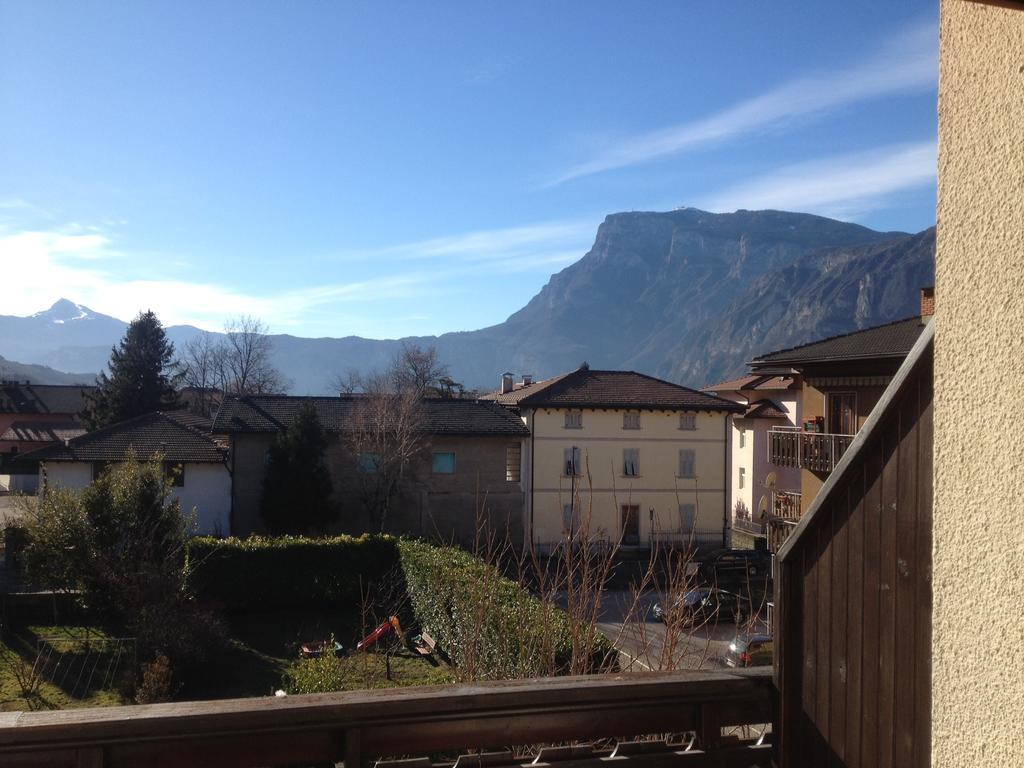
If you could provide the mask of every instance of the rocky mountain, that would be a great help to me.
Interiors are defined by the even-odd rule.
[[[475,331],[396,340],[373,340],[356,337],[308,339],[285,335],[273,335],[275,364],[294,382],[294,393],[325,393],[334,374],[353,368],[369,371],[384,368],[405,341],[436,345],[456,378],[471,386],[493,387],[504,370],[543,377],[574,368],[584,359],[595,367],[634,369],[698,387],[743,371],[743,362],[758,353],[913,315],[918,311],[918,288],[934,281],[934,229],[919,233],[877,232],[858,225],[807,214],[772,211],[742,211],[719,215],[689,208],[666,212],[613,213],[600,225],[592,248],[577,262],[556,274],[527,305],[502,323]],[[124,332],[124,323],[63,299],[48,310],[26,318],[0,316],[0,354],[68,370],[99,370],[106,364],[111,347]],[[200,331],[190,326],[171,326],[167,335],[179,345]]]

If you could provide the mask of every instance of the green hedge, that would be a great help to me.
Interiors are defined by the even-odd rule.
[[[476,679],[501,679],[561,674],[569,671],[592,672],[615,661],[614,650],[605,636],[596,630],[579,632],[574,640],[568,615],[559,609],[543,603],[518,584],[502,576],[497,569],[459,549],[438,547],[419,541],[401,540],[399,544],[402,565],[414,615],[421,626],[428,631],[463,673]]]
[[[615,662],[611,643],[599,631],[577,632],[574,639],[568,614],[533,597],[527,589],[501,575],[496,568],[462,550],[384,536],[365,535],[360,537],[303,538],[295,537],[231,539],[195,538],[189,544],[190,585],[199,600],[219,605],[229,613],[287,611],[331,608],[352,609],[361,603],[361,588],[368,591],[402,577],[415,623],[429,631],[463,676],[475,679],[503,679],[591,671]]]
[[[327,538],[285,537],[250,537],[245,539],[201,537],[191,539],[188,551],[191,587],[199,600],[219,605],[230,613],[336,608],[351,608],[360,604],[360,587],[367,590],[398,572],[398,552],[395,539],[387,536],[364,535],[359,537],[341,536]]]

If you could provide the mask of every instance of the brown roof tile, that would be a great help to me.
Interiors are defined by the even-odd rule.
[[[191,463],[220,463],[224,461],[224,453],[209,436],[194,428],[183,424],[169,413],[153,412],[71,439],[65,444],[59,444],[21,455],[22,460],[57,461],[121,461],[130,450],[140,459],[147,460],[156,453],[162,453],[167,461]]]
[[[805,364],[864,359],[903,358],[907,355],[924,329],[920,316],[910,318],[850,333],[840,335],[798,346],[761,355],[748,364],[755,367],[783,364],[797,366]]]
[[[324,429],[330,432],[343,432],[352,425],[355,406],[363,397],[358,395],[334,397],[303,397],[268,395],[267,396],[227,397],[214,419],[212,431],[217,434],[248,432],[276,432],[287,429],[304,403],[312,404]],[[493,402],[465,399],[425,398],[423,402],[425,426],[424,431],[430,435],[493,436],[525,436],[530,433],[520,419],[506,409]]]
[[[0,387],[0,413],[50,413],[76,415],[83,410],[85,402],[85,393],[95,390],[95,387],[78,385],[48,385],[5,383]]]
[[[543,407],[595,407],[664,410],[697,410],[742,412],[744,407],[730,401],[636,372],[598,370],[582,367],[575,371],[496,397],[497,402],[512,406]]]

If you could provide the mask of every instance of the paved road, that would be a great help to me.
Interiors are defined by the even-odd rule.
[[[657,601],[655,593],[645,593],[636,601],[631,593],[623,591],[605,592],[599,626],[600,630],[616,644],[623,667],[628,670],[701,669],[717,666],[719,658],[725,654],[736,633],[736,627],[729,619],[714,625],[680,631],[668,631],[663,623],[654,620],[650,610]],[[762,624],[756,631],[765,631]]]

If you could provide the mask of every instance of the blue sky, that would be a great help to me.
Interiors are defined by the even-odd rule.
[[[213,329],[241,313],[259,316],[275,331],[302,335],[390,337],[472,329],[500,322],[538,291],[551,275],[585,254],[604,215],[623,210],[778,208],[820,213],[882,229],[917,231],[934,223],[938,2],[608,2],[522,3],[10,2],[0,1],[0,262],[20,291],[5,293],[3,314],[29,314],[64,296],[124,319],[150,307],[168,324],[187,322]]]

